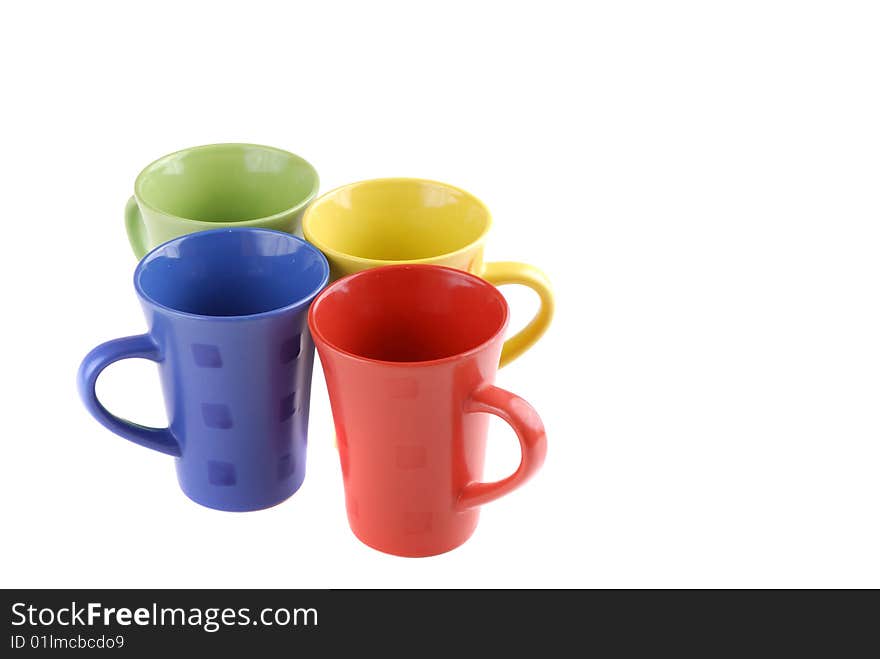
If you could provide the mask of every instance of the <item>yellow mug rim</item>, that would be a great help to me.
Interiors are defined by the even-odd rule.
[[[473,194],[456,186],[436,180],[413,177],[386,177],[362,180],[340,186],[318,196],[308,207],[303,215],[302,224],[303,234],[307,241],[314,245],[326,255],[359,263],[375,265],[396,264],[422,264],[450,258],[469,251],[484,241],[492,225],[491,213],[485,203]],[[485,225],[477,238],[466,245],[456,250],[424,258],[400,260],[374,259],[362,257],[338,250],[315,238],[310,229],[314,210],[324,201],[331,197],[351,188],[368,186],[380,183],[414,183],[438,186],[455,191],[464,195],[474,202],[483,212],[486,218]]]

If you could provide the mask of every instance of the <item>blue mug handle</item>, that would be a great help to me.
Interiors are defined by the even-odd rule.
[[[124,358],[143,358],[158,362],[162,361],[161,350],[149,334],[142,334],[108,341],[96,347],[85,357],[80,366],[78,374],[78,387],[81,399],[92,416],[101,424],[116,434],[137,444],[176,457],[181,456],[181,446],[169,428],[152,428],[129,422],[110,413],[97,398],[95,387],[99,375],[109,365]]]

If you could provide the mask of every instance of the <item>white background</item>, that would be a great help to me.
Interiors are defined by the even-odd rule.
[[[687,587],[880,586],[880,294],[880,23],[871,3],[827,2],[390,2],[151,3],[43,2],[5,3],[0,11],[2,238],[2,420],[0,582],[1,586],[215,587]],[[146,329],[130,280],[134,264],[121,215],[139,169],[161,154],[220,140],[272,144],[307,157],[321,173],[322,191],[362,178],[405,175],[449,181],[481,196],[494,213],[487,258],[527,261],[545,269],[554,284],[559,306],[553,327],[534,348],[499,374],[498,384],[527,398],[545,418],[550,448],[544,469],[519,491],[484,508],[479,529],[466,546],[434,559],[400,559],[365,548],[349,532],[323,377],[315,371],[307,480],[297,495],[275,509],[249,514],[218,513],[190,503],[177,488],[171,459],[127,443],[93,422],[76,397],[75,374],[80,359],[97,343]],[[154,365],[134,360],[107,369],[98,391],[110,409],[141,422],[160,424],[165,418]],[[488,476],[503,476],[515,467],[519,452],[511,430],[492,420]],[[536,305],[531,293],[507,287],[516,323],[522,324]]]

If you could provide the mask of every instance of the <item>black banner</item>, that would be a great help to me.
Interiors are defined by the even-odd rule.
[[[460,591],[176,590],[3,590],[7,635],[2,656],[77,650],[135,653],[182,650],[237,652],[275,648],[292,652],[315,649],[324,653],[357,649],[415,655],[442,650],[466,655],[478,648],[545,651],[553,648],[575,656],[600,645],[612,654],[628,655],[652,647],[658,650],[700,650],[711,654],[720,649],[747,651],[786,651],[798,644],[848,657],[847,648],[859,648],[876,620],[877,608],[875,593],[752,591]]]

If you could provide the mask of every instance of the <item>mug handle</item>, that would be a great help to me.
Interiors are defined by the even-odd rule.
[[[173,456],[178,457],[182,454],[180,445],[169,428],[154,428],[144,426],[127,421],[110,413],[97,398],[95,387],[99,375],[109,365],[124,358],[143,358],[158,362],[162,361],[159,347],[148,333],[112,340],[97,346],[85,357],[80,366],[77,379],[80,396],[87,409],[96,420],[111,431],[139,445]]]
[[[143,219],[135,197],[132,195],[127,202],[125,208],[125,226],[130,244],[137,258],[141,259],[148,251],[144,234],[145,228]]]
[[[532,476],[543,464],[547,449],[546,435],[542,421],[535,410],[526,401],[512,393],[493,385],[485,384],[475,390],[465,404],[465,413],[490,413],[502,418],[514,429],[520,442],[522,454],[520,465],[514,473],[506,478],[495,482],[471,482],[462,489],[457,501],[457,510],[462,511],[477,507],[506,495],[520,486]]]
[[[519,332],[505,341],[502,349],[499,366],[503,367],[522,354],[536,342],[547,329],[553,316],[555,304],[549,281],[544,273],[534,266],[515,262],[494,262],[484,264],[481,277],[496,286],[508,284],[521,284],[527,286],[536,292],[540,299],[540,307],[533,319]]]

